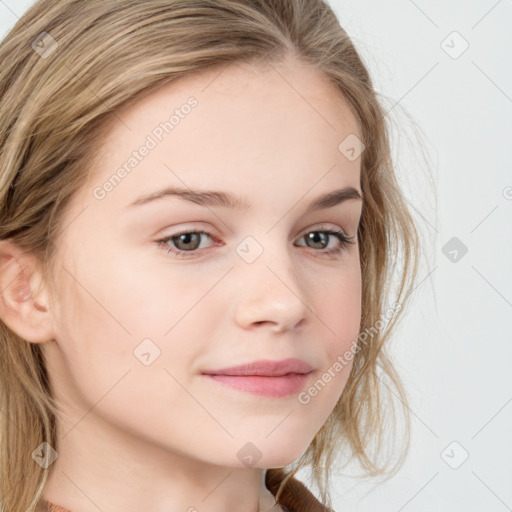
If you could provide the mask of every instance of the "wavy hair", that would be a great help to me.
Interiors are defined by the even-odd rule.
[[[361,156],[361,188],[365,199],[358,233],[362,279],[362,307],[361,332],[372,332],[371,340],[359,341],[346,386],[330,416],[294,467],[267,469],[267,482],[276,482],[280,493],[297,470],[310,467],[323,502],[330,504],[329,484],[340,453],[359,461],[367,474],[379,474],[388,466],[379,462],[382,445],[385,407],[382,380],[385,376],[394,395],[406,404],[404,387],[384,347],[409,301],[417,271],[418,234],[396,178],[390,147],[388,118],[360,55],[330,6],[322,0],[39,0],[21,17],[0,44],[0,240],[12,239],[22,250],[35,254],[42,265],[45,282],[51,289],[56,250],[55,240],[62,227],[63,213],[76,192],[85,184],[106,123],[122,106],[183,75],[244,61],[277,63],[290,55],[318,69],[333,83],[358,120],[365,148]],[[55,419],[58,413],[41,345],[21,339],[0,320],[0,501],[3,511],[33,510],[41,498],[49,472],[33,461],[30,453],[44,441],[56,447]],[[390,299],[401,306],[384,328],[376,330]],[[404,454],[409,446],[409,417],[405,406],[406,429]],[[46,54],[42,54],[36,42],[43,41]]]

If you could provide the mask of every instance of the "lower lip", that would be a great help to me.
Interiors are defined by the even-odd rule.
[[[240,376],[218,375],[205,375],[223,385],[236,389],[258,395],[263,396],[279,398],[288,396],[296,393],[303,389],[309,377],[310,373],[306,374],[289,374],[281,376],[272,377],[268,376]]]

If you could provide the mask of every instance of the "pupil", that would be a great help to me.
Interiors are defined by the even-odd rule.
[[[185,248],[187,248],[186,246],[190,244],[191,242],[191,237],[198,236],[196,233],[187,233],[179,236],[179,242],[178,246],[181,243],[185,244]]]
[[[317,243],[321,243],[321,241],[317,241],[318,237],[323,238],[321,237],[325,236],[322,232],[322,234],[319,232],[312,232],[314,233],[310,233],[310,238],[315,244]]]

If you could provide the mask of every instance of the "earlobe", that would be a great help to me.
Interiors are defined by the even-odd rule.
[[[45,289],[39,290],[40,276],[35,257],[24,253],[10,241],[0,241],[0,320],[21,338],[33,343],[41,343],[55,339]]]

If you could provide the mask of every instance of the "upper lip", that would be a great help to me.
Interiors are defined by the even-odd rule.
[[[265,360],[254,361],[248,364],[215,370],[206,370],[201,373],[211,375],[216,375],[247,376],[251,375],[260,376],[282,376],[290,373],[303,374],[310,373],[313,369],[309,364],[302,360],[294,358],[290,358],[279,361]]]

